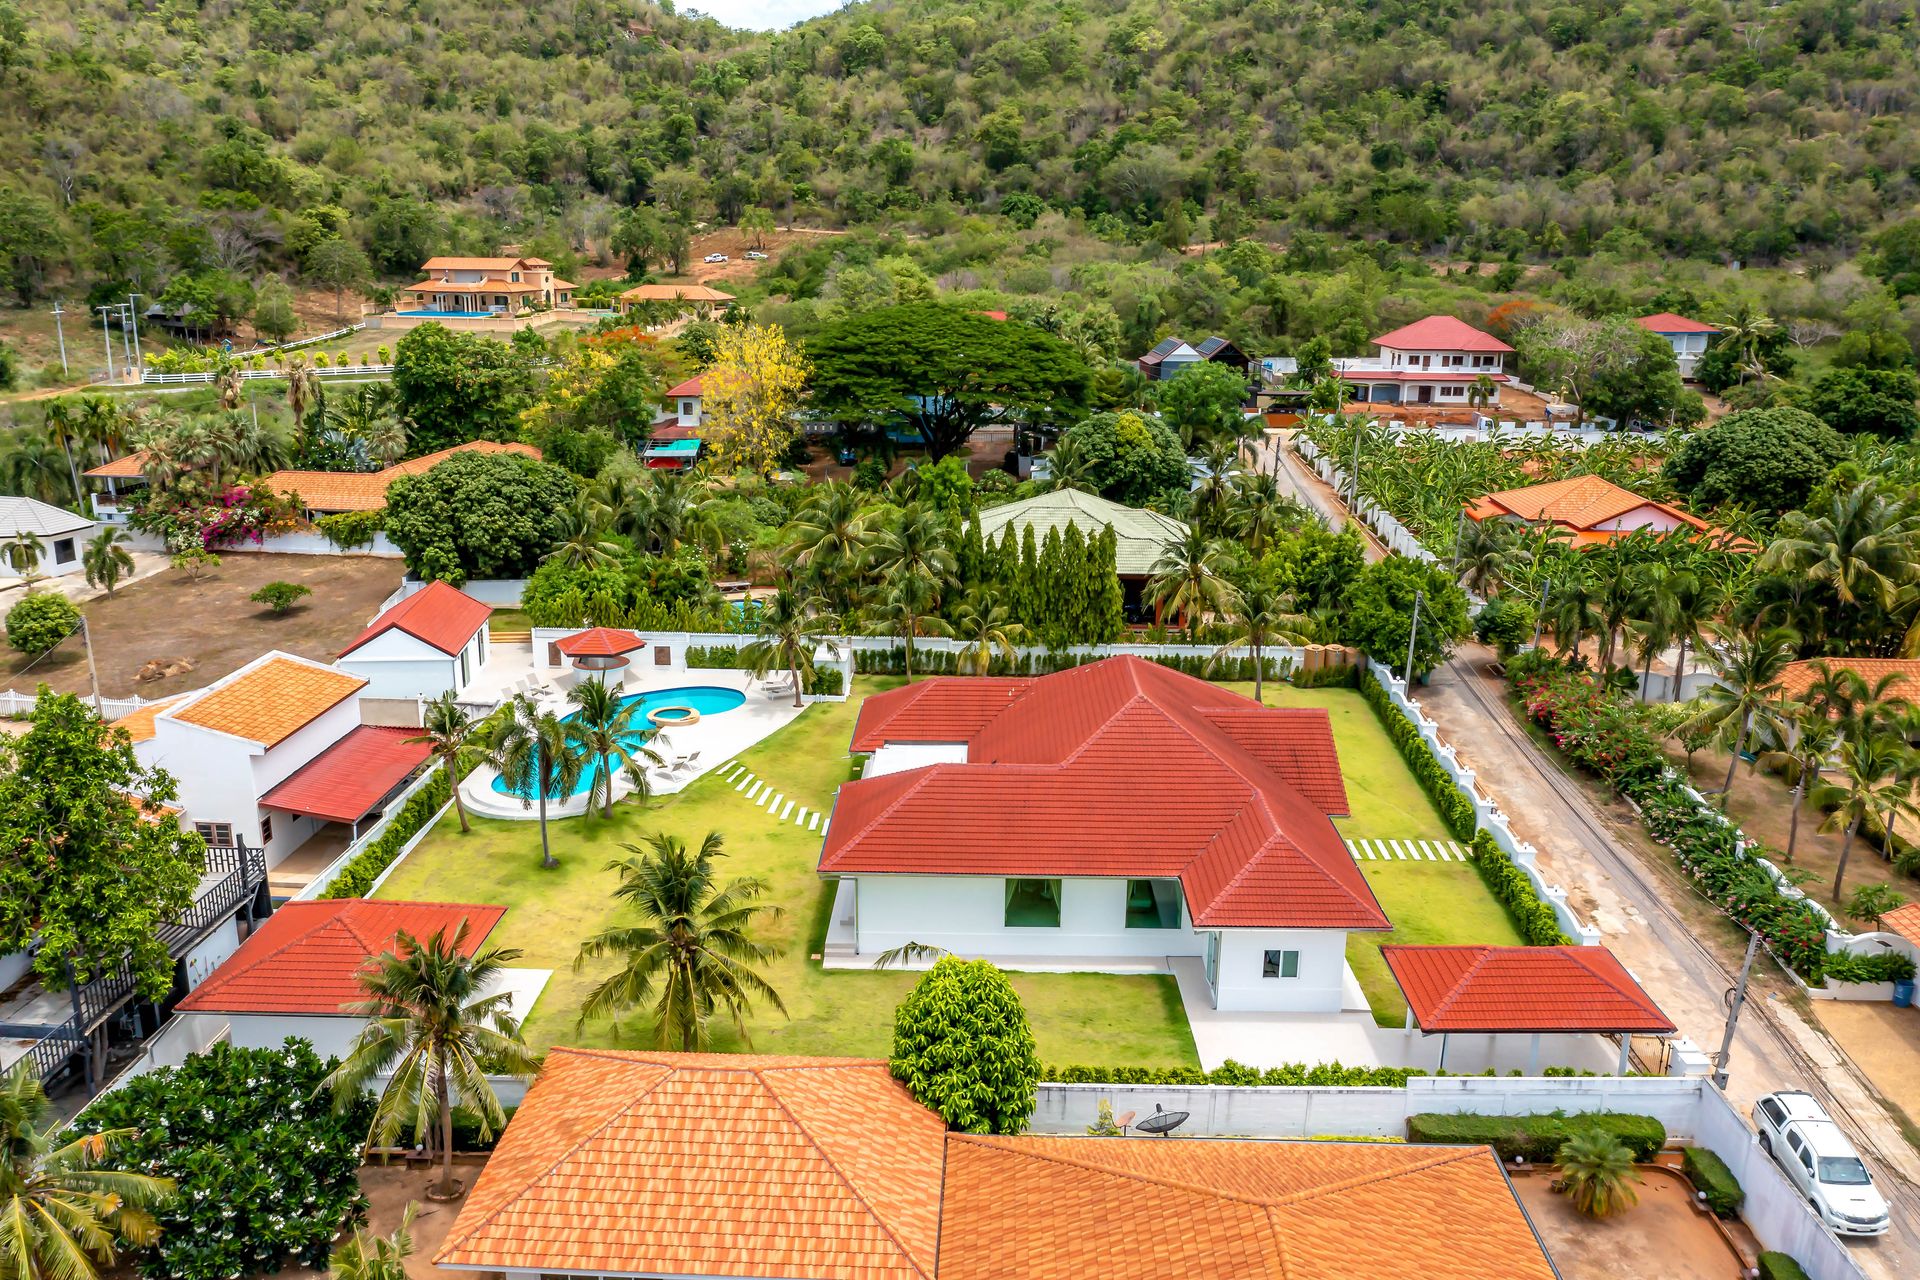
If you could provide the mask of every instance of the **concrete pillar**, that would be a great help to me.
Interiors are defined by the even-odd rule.
[[[1530,1045],[1526,1075],[1530,1077],[1538,1076],[1540,1067],[1541,1033],[1535,1031],[1530,1037]]]
[[[1629,1069],[1631,1036],[1623,1032],[1620,1036],[1620,1045],[1616,1072],[1616,1076],[1625,1077]]]

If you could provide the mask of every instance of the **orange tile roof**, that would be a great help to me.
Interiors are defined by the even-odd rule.
[[[297,494],[306,509],[328,512],[379,510],[386,506],[386,491],[392,480],[402,475],[420,474],[456,453],[467,452],[490,454],[513,453],[539,460],[542,455],[537,447],[517,442],[504,443],[482,440],[459,445],[399,463],[377,472],[326,472],[283,470],[267,476],[264,483],[281,494]]]
[[[1920,903],[1907,903],[1881,916],[1882,931],[1895,934],[1920,947]]]
[[[112,722],[111,727],[125,729],[134,743],[151,740],[155,735],[154,718],[168,708],[180,702],[186,695],[179,695],[148,704]]]
[[[168,719],[227,733],[271,748],[364,687],[368,681],[331,668],[283,655],[273,655],[166,713]]]
[[[83,477],[117,479],[144,478],[144,468],[148,455],[147,450],[136,450],[128,454],[82,472]]]
[[[872,1280],[937,1276],[942,1280],[1156,1280],[1175,1275],[1298,1280],[1302,1277],[1552,1280],[1554,1272],[1492,1153],[1484,1148],[1309,1142],[952,1135],[888,1076],[886,1063],[854,1060],[555,1049],[482,1174],[434,1263],[457,1268]]]
[[[1474,1148],[1292,1141],[1109,1139],[1074,1137],[985,1137],[951,1134],[948,1140],[939,1254],[939,1280],[1001,1280],[1014,1277],[1132,1280],[1190,1276],[1422,1280],[1553,1280],[1555,1273],[1491,1150]]]
[[[1534,1032],[1624,1032],[1670,1035],[1677,1029],[1612,953],[1602,946],[1503,946],[1387,945],[1380,950],[1423,1032],[1529,1033]]]
[[[394,949],[399,931],[422,940],[445,928],[449,941],[461,920],[470,927],[460,949],[463,954],[475,955],[505,912],[504,906],[350,899],[284,903],[176,1007],[183,1011],[340,1015],[343,1006],[366,998],[359,979],[369,959]]]
[[[945,1125],[889,1077],[886,1062],[820,1058],[620,1052],[555,1048],[474,1188],[434,1263],[459,1268],[859,1280],[922,1280],[933,1275],[938,1233],[938,1191]]]
[[[1819,667],[1824,664],[1831,669],[1852,671],[1871,689],[1877,688],[1884,679],[1894,677],[1887,691],[1894,696],[1920,705],[1920,660],[1840,657],[1825,657],[1794,662],[1784,669],[1779,684],[1788,697],[1796,698],[1805,694],[1819,675]]]
[[[435,580],[379,615],[339,656],[344,658],[375,638],[396,629],[450,656],[458,655],[466,645],[488,622],[493,607],[476,600],[451,585]]]
[[[1532,522],[1549,522],[1584,531],[1643,507],[1654,507],[1701,531],[1707,528],[1705,522],[1676,508],[1643,497],[1595,475],[1583,475],[1489,494],[1470,503],[1468,513],[1475,521],[1504,515]]]
[[[657,284],[637,286],[618,295],[622,301],[663,301],[730,302],[734,300],[734,296],[706,286],[694,284]]]

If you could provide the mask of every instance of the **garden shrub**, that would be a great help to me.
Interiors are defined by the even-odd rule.
[[[72,1137],[117,1128],[133,1129],[126,1166],[176,1180],[177,1193],[157,1211],[159,1234],[156,1245],[130,1254],[147,1280],[222,1280],[298,1267],[325,1271],[336,1235],[367,1208],[356,1177],[374,1103],[364,1094],[339,1111],[321,1084],[335,1063],[321,1060],[306,1040],[290,1039],[278,1049],[241,1049],[222,1042],[178,1066],[157,1069],[96,1100],[75,1120]]]
[[[685,665],[691,669],[740,669],[743,665],[740,647],[716,645],[712,646],[689,646],[686,652]]]
[[[806,690],[809,696],[837,697],[845,693],[843,673],[836,667],[817,667],[811,674]]]
[[[275,580],[266,584],[249,596],[250,601],[267,606],[274,616],[283,616],[301,599],[312,594],[311,588],[304,585]]]
[[[37,656],[50,651],[78,628],[81,621],[81,611],[59,592],[33,592],[23,597],[8,610],[5,620],[7,639],[11,646],[22,653]]]
[[[1531,879],[1494,840],[1488,831],[1475,833],[1471,847],[1472,860],[1483,881],[1495,897],[1506,906],[1526,943],[1531,946],[1557,946],[1570,944],[1571,940],[1561,928],[1558,916],[1551,905],[1539,898]]]
[[[1761,1280],[1810,1280],[1808,1274],[1800,1264],[1788,1254],[1775,1251],[1766,1251],[1759,1255],[1757,1269]]]
[[[1308,670],[1303,667],[1292,672],[1289,678],[1294,687],[1301,689],[1336,687],[1358,690],[1364,677],[1364,667],[1357,662],[1341,666],[1324,666],[1314,670]]]
[[[1408,1118],[1408,1142],[1491,1146],[1505,1163],[1519,1157],[1540,1165],[1556,1160],[1561,1144],[1577,1133],[1603,1132],[1631,1150],[1636,1161],[1648,1160],[1666,1145],[1666,1131],[1655,1117],[1626,1113],[1543,1114],[1512,1116],[1474,1114],[1419,1113]]]
[[[974,1133],[1016,1134],[1024,1130],[1034,1109],[1040,1068],[1033,1034],[1023,1005],[1004,973],[986,960],[966,961],[950,955],[940,958],[919,980],[896,1011],[890,1070],[921,1104],[941,1115],[951,1129]]]
[[[1706,1205],[1720,1218],[1730,1219],[1736,1216],[1744,1200],[1744,1191],[1730,1169],[1718,1155],[1709,1149],[1690,1146],[1682,1150],[1683,1170],[1695,1188],[1704,1195]]]
[[[385,509],[380,510],[342,512],[322,516],[313,522],[315,527],[337,550],[345,551],[372,546],[375,537],[385,526]]]
[[[409,798],[384,832],[343,868],[321,896],[327,899],[362,897],[393,861],[407,841],[431,820],[452,797],[444,768],[437,766],[431,780],[419,791]]]
[[[1152,1068],[1144,1067],[1107,1067],[1084,1065],[1049,1065],[1043,1069],[1041,1080],[1057,1083],[1079,1083],[1309,1087],[1353,1087],[1368,1086],[1403,1087],[1410,1078],[1427,1076],[1427,1071],[1411,1068],[1347,1066],[1337,1062],[1322,1064],[1286,1064],[1265,1069],[1252,1068],[1229,1059],[1210,1072],[1191,1067]]]
[[[1471,841],[1478,823],[1473,805],[1442,764],[1413,722],[1393,702],[1385,687],[1369,673],[1361,679],[1360,689],[1417,781],[1433,801],[1448,829],[1458,840]]]
[[[1879,983],[1915,979],[1916,963],[1904,954],[1889,951],[1870,955],[1847,953],[1832,953],[1826,957],[1820,969],[1822,982]]]

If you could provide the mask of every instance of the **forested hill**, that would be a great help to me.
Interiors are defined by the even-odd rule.
[[[930,223],[959,211],[1037,212],[1035,200],[1172,237],[1363,235],[1476,258],[1573,254],[1625,226],[1665,253],[1764,262],[1799,253],[1844,255],[1920,201],[1916,4],[1911,0],[1639,2],[1177,0],[927,0],[859,5],[774,37],[732,32],[630,0],[224,0],[0,0],[0,265],[16,287],[70,275],[104,293],[157,288],[175,271],[298,269],[312,243],[342,233],[364,245],[381,275],[402,277],[432,251],[489,251],[508,240],[548,254],[605,246],[623,208],[654,203],[670,218],[734,220],[751,205],[819,224]]]

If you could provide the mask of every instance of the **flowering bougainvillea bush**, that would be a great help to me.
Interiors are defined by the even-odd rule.
[[[261,544],[268,535],[290,531],[298,526],[298,512],[291,501],[258,481],[251,485],[232,485],[211,496],[184,488],[150,490],[129,515],[131,527],[161,537],[176,552],[195,544],[207,551],[246,543]]]
[[[279,1049],[239,1049],[223,1043],[177,1067],[152,1071],[93,1103],[75,1122],[73,1136],[124,1127],[138,1132],[128,1149],[129,1166],[176,1181],[176,1193],[157,1213],[160,1231],[156,1245],[134,1254],[142,1275],[151,1280],[235,1280],[295,1265],[325,1271],[334,1238],[346,1223],[361,1218],[367,1207],[356,1178],[373,1102],[368,1097],[337,1113],[321,1083],[334,1064],[319,1058],[307,1041],[291,1038]]]
[[[1510,662],[1507,669],[1522,709],[1574,763],[1602,777],[1639,807],[1646,831],[1671,849],[1680,867],[1710,900],[1759,934],[1775,955],[1807,980],[1818,983],[1826,958],[1827,918],[1804,896],[1787,892],[1752,853],[1739,827],[1692,796],[1665,760],[1658,739],[1631,702],[1600,686],[1590,674],[1534,651]]]

